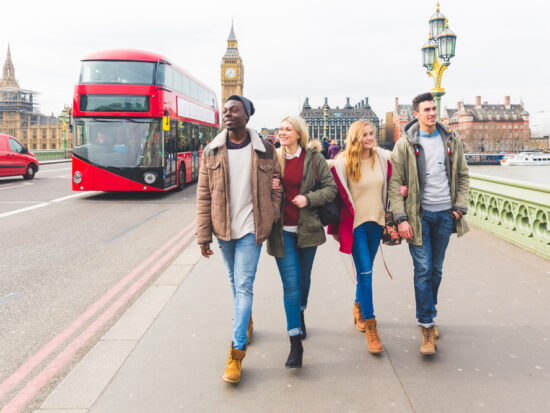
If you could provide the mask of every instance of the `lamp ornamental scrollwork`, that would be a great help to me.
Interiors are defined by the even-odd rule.
[[[449,67],[451,59],[455,56],[456,42],[457,35],[448,28],[448,19],[440,11],[440,5],[438,1],[435,15],[434,13],[429,21],[430,34],[428,40],[421,48],[422,56],[422,66],[426,68],[428,74],[434,81],[434,87],[431,91],[434,97],[437,108],[437,120],[440,120],[441,97],[445,94],[445,89],[441,87],[441,83],[443,72]]]

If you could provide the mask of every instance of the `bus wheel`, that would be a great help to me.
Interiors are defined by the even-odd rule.
[[[27,168],[26,174],[23,175],[23,178],[27,180],[31,180],[34,178],[35,174],[35,169],[33,165],[34,164],[29,164]]]
[[[185,183],[186,174],[185,173],[185,167],[183,163],[182,163],[180,167],[179,174],[179,180],[177,190],[180,191],[184,189]]]

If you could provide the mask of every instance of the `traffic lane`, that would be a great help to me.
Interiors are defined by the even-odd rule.
[[[71,186],[71,165],[62,166],[59,164],[46,165],[44,172],[40,170],[33,180],[26,180],[15,177],[5,177],[0,179],[0,215],[5,212],[13,211],[41,203],[50,201],[73,193]]]
[[[0,316],[2,320],[0,327],[0,376],[3,380],[14,371],[28,358],[72,322],[93,303],[141,262],[195,218],[194,185],[179,193],[155,194],[92,194],[84,198],[66,201],[37,210],[13,216],[11,220],[3,220],[3,231],[9,243],[3,242],[2,250],[5,257],[0,263]]]

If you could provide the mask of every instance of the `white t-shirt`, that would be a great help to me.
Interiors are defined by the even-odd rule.
[[[251,165],[252,147],[251,143],[240,149],[228,149],[229,173],[229,187],[231,239],[239,239],[246,235],[255,232],[253,206]]]

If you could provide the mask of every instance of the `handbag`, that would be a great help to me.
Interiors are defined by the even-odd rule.
[[[388,196],[386,200],[385,217],[385,221],[382,234],[382,243],[389,246],[400,245],[402,240],[401,236],[399,235],[398,228],[398,224],[394,221],[392,213],[390,207],[389,198]],[[387,179],[389,184],[391,174],[391,164],[388,164],[388,168],[390,169],[390,172]]]
[[[336,223],[340,221],[340,213],[339,208],[334,200],[323,205],[318,207],[318,211],[321,222],[323,226],[327,226],[329,224]],[[314,153],[312,157],[312,161],[315,174],[315,184],[313,188],[313,191],[317,190],[321,188],[317,167],[315,160],[316,153]]]

